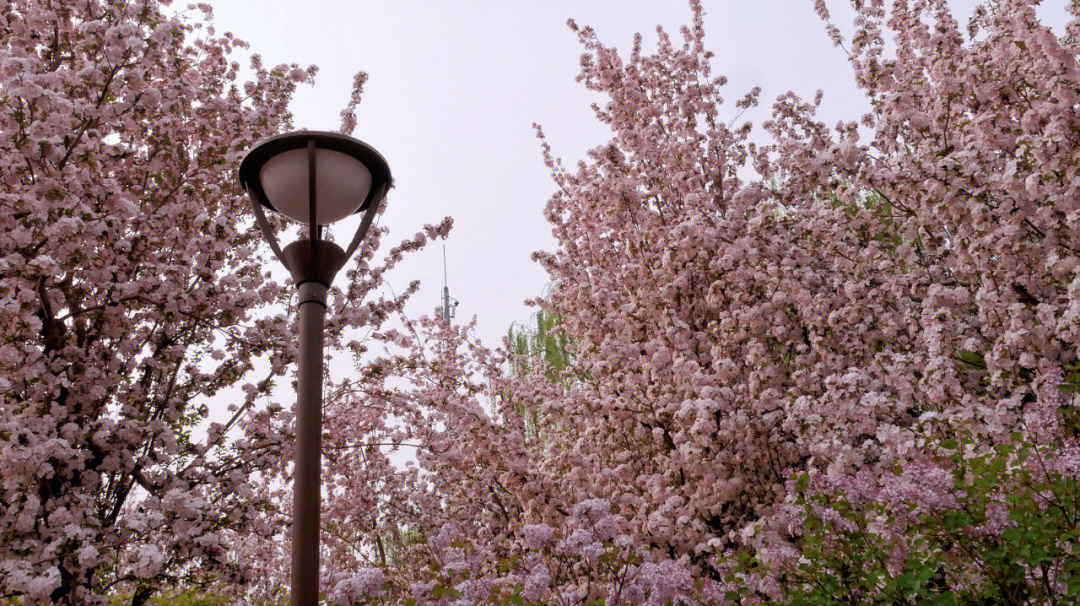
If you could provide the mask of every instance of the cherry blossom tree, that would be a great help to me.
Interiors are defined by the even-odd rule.
[[[886,2],[855,2],[854,33],[846,40],[818,1],[827,31],[847,54],[872,110],[830,129],[816,118],[817,105],[786,93],[775,102],[764,142],[754,142],[738,113],[758,102],[755,88],[728,109],[721,101],[725,78],[712,75],[698,2],[678,44],[661,30],[657,52],[644,54],[639,37],[628,57],[601,43],[593,30],[570,23],[585,48],[579,80],[606,99],[594,109],[614,136],[570,171],[541,143],[557,189],[546,210],[558,248],[535,256],[554,281],[551,298],[536,303],[559,318],[573,362],[555,377],[540,357],[509,377],[501,371],[513,353],[493,353],[469,339],[468,330],[421,320],[412,334],[386,334],[401,349],[367,368],[334,416],[363,439],[336,443],[343,453],[330,472],[343,487],[331,500],[335,560],[347,563],[324,580],[341,603],[524,603],[786,602],[781,579],[805,591],[843,566],[854,523],[886,516],[890,522],[870,538],[879,546],[910,530],[917,573],[905,578],[903,554],[867,574],[894,574],[890,592],[963,577],[969,588],[1002,588],[993,573],[978,581],[973,565],[939,569],[963,556],[934,550],[955,543],[936,526],[915,524],[924,496],[934,516],[963,502],[976,513],[947,527],[984,556],[998,552],[990,528],[1001,524],[1003,493],[1075,495],[1080,318],[1080,211],[1077,126],[1079,13],[1075,2],[1064,39],[1037,20],[1033,2],[1003,0],[962,27],[945,1]],[[1068,590],[1064,572],[1075,572],[1067,528],[1074,509],[1037,523],[1065,532],[1005,548],[1052,550],[1052,558],[1013,562],[1034,584],[1045,570],[1047,584],[1030,598],[1051,602]],[[951,485],[967,468],[999,483],[987,490]],[[811,557],[819,574],[781,577],[777,571]],[[1030,456],[1033,448],[1056,473],[1031,480]],[[845,497],[867,505],[848,518],[836,512]],[[1037,522],[1045,509],[1023,507],[1013,511]],[[875,603],[877,593],[853,595],[851,603]],[[805,532],[810,519],[824,520],[823,531]],[[392,453],[414,452],[402,469]],[[1030,426],[1057,428],[1047,439]]]
[[[3,0],[0,4],[0,354],[0,600],[17,597],[25,603],[101,604],[107,595],[126,595],[133,605],[143,604],[164,586],[208,587],[242,596],[263,588],[261,548],[288,525],[288,513],[259,480],[291,461],[291,408],[268,397],[276,384],[289,394],[288,371],[296,351],[289,307],[292,287],[270,278],[259,232],[252,228],[248,203],[236,184],[235,169],[241,155],[258,140],[292,127],[288,104],[297,85],[311,81],[316,70],[290,65],[265,68],[256,53],[249,58],[253,80],[242,83],[236,53],[246,45],[231,35],[215,33],[207,5],[178,12],[161,2]],[[338,347],[351,326],[374,326],[398,309],[414,288],[398,297],[377,296],[383,274],[424,238],[406,240],[380,262],[374,256],[384,230],[374,229],[334,293],[327,345]],[[343,132],[350,132],[366,75],[359,74],[343,116]],[[209,406],[229,406],[226,422],[208,422]],[[445,235],[449,222],[428,231]]]
[[[551,529],[562,569],[548,563],[546,575],[564,601],[594,600],[631,579],[640,565],[702,571],[713,542],[781,495],[786,469],[798,460],[796,448],[765,430],[776,424],[756,411],[720,410],[719,398],[737,399],[726,374],[702,374],[729,336],[710,320],[704,296],[721,267],[709,271],[710,252],[727,245],[709,224],[725,224],[725,238],[737,238],[746,221],[739,213],[764,203],[769,192],[736,174],[749,157],[748,128],[729,128],[720,116],[722,77],[712,77],[703,40],[700,5],[694,4],[694,26],[684,29],[682,46],[661,33],[661,48],[653,56],[642,55],[639,42],[625,65],[616,51],[602,45],[591,30],[571,24],[589,53],[583,59],[582,81],[612,99],[597,115],[618,134],[613,143],[594,150],[575,176],[563,171],[549,152],[546,156],[560,190],[547,211],[561,249],[538,257],[556,282],[547,310],[559,314],[573,354],[567,380],[554,380],[541,359],[525,375],[501,376],[508,354],[495,354],[468,339],[467,331],[422,319],[411,334],[386,334],[402,350],[367,366],[357,382],[357,393],[328,414],[328,423],[351,428],[326,448],[343,452],[327,471],[343,487],[331,496],[327,521],[344,538],[330,541],[334,561],[362,563],[398,573],[385,582],[414,599],[439,599],[454,594],[511,598],[535,557],[523,555],[524,527]],[[466,562],[462,574],[450,581],[425,575],[446,568],[431,540],[445,531],[456,537],[445,544]],[[614,527],[592,538],[575,513],[581,506],[612,514]],[[327,570],[326,586],[345,581],[348,589],[382,586],[366,577],[349,582],[347,565],[340,574]],[[780,447],[774,459],[746,454],[772,440]],[[408,449],[413,464],[397,470],[388,453]],[[755,90],[737,104],[740,110],[756,102]],[[724,205],[732,205],[732,222],[725,223]],[[530,411],[537,421],[527,423],[522,410]]]
[[[1011,1],[980,8],[963,29],[945,2],[859,4],[849,43],[831,23],[828,30],[850,56],[857,80],[871,99],[873,111],[856,123],[841,123],[831,132],[814,119],[814,106],[789,96],[778,101],[770,129],[776,140],[773,175],[785,208],[798,216],[829,199],[844,216],[833,229],[837,269],[848,277],[832,286],[852,302],[844,317],[858,329],[846,339],[873,354],[851,365],[842,385],[818,415],[829,423],[810,427],[823,437],[851,427],[867,427],[859,442],[848,440],[839,458],[820,447],[835,448],[819,438],[810,470],[818,494],[863,507],[861,488],[882,487],[867,509],[890,522],[869,532],[895,550],[878,581],[911,583],[910,564],[946,586],[939,596],[977,601],[982,593],[1051,604],[1076,591],[1063,580],[1077,571],[1075,556],[1054,546],[1057,541],[1071,542],[1067,532],[1053,536],[996,534],[1014,523],[1000,519],[1003,511],[1017,524],[1061,529],[1054,515],[1075,516],[1075,496],[1051,512],[1045,505],[1076,491],[1077,375],[1080,207],[1076,198],[1078,142],[1071,134],[1077,119],[1077,4],[1069,4],[1072,18],[1061,39],[1037,19],[1034,2]],[[850,519],[837,518],[839,525],[825,535],[829,548],[841,542]],[[782,538],[763,529],[753,542],[784,544]],[[818,12],[828,22],[828,8],[819,1]],[[1009,492],[1035,504],[1008,499]],[[942,527],[923,522],[948,519]],[[942,529],[955,534],[942,542]]]

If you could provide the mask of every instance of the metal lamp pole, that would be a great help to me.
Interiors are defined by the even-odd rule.
[[[259,142],[242,160],[239,171],[240,182],[249,195],[257,222],[277,258],[288,268],[299,291],[299,351],[297,376],[296,435],[294,450],[294,487],[292,541],[291,606],[314,606],[318,603],[321,481],[321,444],[324,322],[327,291],[335,275],[356,250],[371,224],[391,180],[389,169],[381,155],[365,143],[340,134],[312,131],[297,131]],[[263,206],[308,226],[308,236],[281,250],[263,210]],[[367,210],[347,250],[321,238],[323,226],[353,213]]]

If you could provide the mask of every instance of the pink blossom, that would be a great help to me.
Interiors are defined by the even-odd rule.
[[[362,603],[369,599],[383,595],[386,578],[382,568],[364,567],[358,569],[354,575],[339,582],[330,593],[328,598],[331,603],[339,604],[346,606]]]
[[[550,586],[551,576],[545,565],[536,565],[525,578],[522,593],[522,597],[531,602],[544,600],[550,591]]]
[[[1053,466],[1054,470],[1066,477],[1071,478],[1074,480],[1080,479],[1080,440],[1074,437],[1069,437],[1065,442],[1060,452],[1053,461]]]
[[[136,576],[143,578],[150,578],[156,575],[161,569],[165,561],[165,555],[160,548],[154,545],[141,545],[135,549],[133,571]]]
[[[551,527],[543,524],[534,524],[532,525],[526,525],[522,528],[525,544],[531,549],[536,550],[540,550],[553,542],[555,530]]]

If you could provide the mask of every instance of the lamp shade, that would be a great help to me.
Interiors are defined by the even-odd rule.
[[[316,224],[326,225],[340,220],[381,200],[390,182],[389,168],[381,155],[365,143],[342,134],[316,131],[297,131],[270,138],[259,143],[241,161],[239,175],[242,186],[263,205],[295,221],[308,223],[310,219],[310,174],[314,168]],[[309,145],[314,147],[313,163]]]

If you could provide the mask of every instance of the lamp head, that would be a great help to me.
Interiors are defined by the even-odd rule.
[[[327,225],[380,202],[392,180],[385,160],[374,148],[354,138],[337,133],[318,131],[294,131],[263,140],[246,154],[240,163],[239,176],[242,186],[262,205],[300,223],[309,224],[311,203],[309,198],[311,171],[314,167],[315,217],[317,225]],[[309,150],[311,144],[315,147],[313,159]]]

